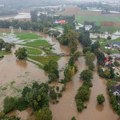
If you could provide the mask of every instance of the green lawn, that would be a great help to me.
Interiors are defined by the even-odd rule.
[[[24,32],[26,33],[18,33],[16,34],[19,39],[24,40],[39,39],[38,38],[40,37],[36,34],[34,33],[30,33]]]
[[[47,64],[50,60],[58,61],[60,57],[58,56],[29,56],[29,58],[30,58],[43,64],[43,65]]]
[[[43,46],[44,47],[44,46],[49,46],[49,43],[45,40],[38,39],[32,42],[26,42],[25,44],[23,44],[24,46],[28,46],[29,47],[39,48],[40,46]],[[22,45],[22,44],[21,44]]]
[[[39,49],[31,48],[26,48],[28,53],[28,54],[39,55],[43,52]]]
[[[94,22],[98,25],[101,25],[102,22],[120,22],[120,16],[112,17],[114,16],[96,16],[98,15],[94,16],[96,15],[92,16],[93,15],[89,16],[85,15],[87,16],[78,16],[76,17],[77,21],[83,24],[84,22],[85,21]]]
[[[112,33],[117,31],[120,30],[120,27],[116,27],[108,26],[101,26],[100,31],[103,32],[107,32],[105,31],[110,32]]]
[[[114,16],[116,17],[112,16],[103,16],[105,15],[101,16],[103,15],[99,16],[95,15],[97,16],[93,15],[95,16],[90,15],[92,16],[83,15],[85,16],[77,16],[76,19],[79,23],[84,24],[85,21],[92,22],[94,22],[96,25],[101,26],[100,30],[102,32],[107,32],[105,31],[110,32],[114,32],[118,30],[120,30],[120,27],[108,26],[102,26],[101,27],[102,22],[120,22],[120,16]]]

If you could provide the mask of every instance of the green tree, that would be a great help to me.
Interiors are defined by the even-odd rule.
[[[85,70],[81,72],[80,77],[83,81],[91,81],[91,80],[93,76],[91,71],[89,70]]]
[[[84,106],[84,102],[81,100],[77,99],[76,102],[78,112],[82,112],[85,107]]]
[[[51,89],[50,91],[50,95],[49,93],[51,99],[54,100],[58,99],[57,98],[57,94],[54,89]]]
[[[88,86],[83,86],[81,87],[80,87],[77,94],[75,98],[83,101],[83,102],[88,100],[89,98],[90,93],[89,88]]]
[[[89,51],[91,51],[91,47],[84,47],[83,50],[83,54],[84,54]]]
[[[90,35],[89,31],[87,31],[83,29],[80,33],[79,38],[78,38],[80,43],[85,47],[87,47],[91,45],[91,42]]]
[[[103,94],[101,94],[97,96],[97,100],[98,104],[103,104],[104,101],[105,103],[105,99]]]
[[[58,78],[55,73],[50,73],[48,76],[50,82],[55,81],[58,79]]]
[[[76,120],[75,116],[74,118],[73,116],[71,120]]]
[[[11,46],[12,48],[11,44],[7,43],[6,42],[5,47],[6,52],[10,52],[11,50]]]
[[[77,71],[77,66],[73,65],[73,66],[68,65],[65,69],[64,74],[66,80],[69,81],[70,81],[72,77]]]
[[[0,39],[0,50],[4,47],[4,43],[6,43],[2,40],[4,39]]]
[[[35,116],[36,120],[52,120],[52,112],[48,109],[50,108],[45,108],[41,109],[39,111],[35,112]]]
[[[34,111],[35,109],[35,111],[45,107],[48,107],[49,106],[48,91],[48,86],[45,84],[39,84],[35,82],[35,84],[34,82],[32,88],[25,87],[23,90],[22,95],[23,99],[24,97],[25,102],[27,102],[29,107],[33,108]]]
[[[108,35],[107,40],[111,40],[111,36],[109,36]]]
[[[104,53],[99,50],[96,50],[95,53],[97,57],[97,61],[98,65],[102,65],[103,67],[104,63],[105,57]]]
[[[23,60],[27,58],[27,50],[24,48],[18,48],[20,49],[16,50],[15,54],[18,59]]]
[[[107,80],[107,88],[109,89],[117,84],[117,82],[112,80]]]
[[[68,29],[66,33],[66,30],[63,35],[59,38],[60,43],[64,45],[67,45],[70,49],[72,54],[73,53],[77,50],[77,36],[78,36],[76,32],[76,31],[69,29],[69,31]]]
[[[91,45],[91,48],[94,53],[95,51],[96,50],[100,48],[100,44],[99,41],[96,41],[95,43]]]
[[[58,64],[56,61],[52,60],[50,60],[46,65],[45,63],[44,70],[49,73],[48,78],[49,76],[49,80],[50,82],[55,81],[59,78]]]
[[[15,98],[11,97],[6,97],[4,100],[4,107],[3,105],[4,110],[2,110],[6,113],[10,112],[15,109],[16,105],[16,101]]]
[[[95,68],[93,61],[94,63],[95,57],[94,53],[93,53],[89,51],[87,51],[85,55],[86,63],[87,64],[89,69],[92,70],[94,70],[94,66]]]

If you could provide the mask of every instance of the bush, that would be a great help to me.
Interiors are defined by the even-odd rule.
[[[59,90],[59,86],[56,87],[57,93]]]
[[[10,112],[16,108],[16,99],[12,97],[6,97],[4,100],[4,112],[6,113]]]
[[[58,93],[58,97],[61,98],[62,97],[62,93]]]
[[[35,112],[35,116],[36,120],[52,120],[52,112],[48,109],[50,108],[45,108],[41,109],[39,111]]]
[[[120,66],[120,63],[117,61],[115,61],[114,64],[116,66]]]
[[[18,48],[20,49],[16,50],[15,54],[18,59],[23,60],[27,58],[27,52],[26,48]]]
[[[75,116],[74,118],[73,116],[71,120],[76,120]]]
[[[0,119],[4,118],[5,114],[4,112],[0,112]]]
[[[84,102],[82,102],[82,101],[78,99],[76,102],[78,112],[81,112],[84,108]]]
[[[89,70],[85,70],[81,72],[80,77],[83,81],[91,81],[91,80],[93,76],[92,77],[92,72]]]
[[[83,84],[79,89],[75,97],[75,99],[77,107],[78,112],[80,112],[85,108],[87,107],[85,106],[84,103],[85,102],[88,100],[89,100],[90,94],[90,87],[84,82]]]
[[[17,102],[16,103],[16,109],[20,110],[20,111],[24,110],[28,107],[28,103],[22,98],[18,98]]]
[[[10,117],[6,116],[1,119],[2,120],[19,120],[21,119],[15,116],[12,116]]]
[[[51,91],[50,89],[50,97],[52,100],[56,100],[57,98],[57,94],[53,88]]]
[[[105,103],[105,99],[103,95],[104,94],[101,94],[97,96],[97,100],[98,104],[103,104],[104,101]]]
[[[109,36],[108,35],[107,40],[111,40],[111,36]]]

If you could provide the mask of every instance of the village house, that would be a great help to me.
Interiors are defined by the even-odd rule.
[[[114,86],[110,88],[110,92],[114,93],[113,94],[113,95],[118,96],[120,96],[120,85],[116,85],[118,86]]]

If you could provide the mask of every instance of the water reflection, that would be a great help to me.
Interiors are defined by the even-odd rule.
[[[102,105],[97,104],[96,107],[96,109],[100,112],[102,112],[104,108],[104,107],[103,103]]]
[[[16,60],[16,64],[21,67],[26,68],[27,67],[27,63],[26,60]]]

